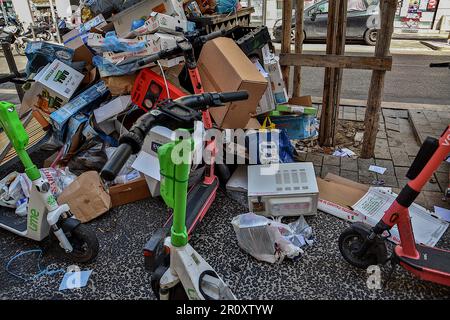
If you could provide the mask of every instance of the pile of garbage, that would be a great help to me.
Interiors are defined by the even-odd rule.
[[[113,207],[159,194],[159,167],[154,142],[158,145],[171,141],[173,132],[165,128],[156,128],[149,134],[140,153],[131,159],[113,182],[102,181],[98,174],[119,143],[119,137],[127,132],[139,117],[153,108],[161,101],[168,98],[174,99],[197,92],[198,86],[206,92],[248,90],[249,99],[209,110],[216,127],[224,131],[231,129],[254,129],[253,138],[258,139],[258,129],[274,130],[281,134],[280,158],[282,162],[293,162],[291,139],[304,139],[317,135],[316,110],[309,97],[289,99],[267,27],[240,26],[229,28],[222,26],[220,32],[208,33],[199,18],[244,10],[236,1],[222,1],[190,2],[149,0],[141,1],[105,1],[83,0],[72,21],[76,27],[63,35],[63,45],[42,41],[30,42],[25,49],[27,60],[26,70],[28,81],[24,86],[25,92],[21,107],[21,114],[31,112],[43,129],[51,131],[51,138],[45,145],[46,149],[51,149],[55,152],[45,163],[45,168],[67,168],[80,179],[98,189],[84,189],[85,199],[93,199],[93,194],[104,199],[96,204],[82,204],[81,190],[72,190],[72,196],[64,197],[76,215],[89,221]],[[199,79],[198,83],[192,83],[187,66],[196,63]],[[5,196],[19,184],[14,180],[2,185]],[[22,187],[21,199],[28,194]],[[21,201],[15,199],[19,208]]]

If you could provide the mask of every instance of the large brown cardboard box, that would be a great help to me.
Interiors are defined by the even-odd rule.
[[[111,199],[113,208],[119,206],[137,201],[151,197],[151,195],[148,186],[144,177],[139,177],[141,178],[122,184],[118,184],[110,187],[109,192]]]
[[[217,125],[223,128],[245,128],[252,115],[256,114],[256,108],[267,87],[268,83],[255,66],[235,43],[232,39],[221,37],[213,40],[209,41],[204,45],[199,57],[198,64],[199,71],[205,91],[213,91],[220,92],[246,90],[249,94],[249,99],[244,101],[229,103],[222,107],[218,107],[209,109],[212,116]]]

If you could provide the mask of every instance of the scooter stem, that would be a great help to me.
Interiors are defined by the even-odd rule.
[[[39,171],[35,165],[34,165],[25,148],[28,144],[29,138],[21,121],[20,120],[16,110],[14,104],[7,102],[2,101],[0,104],[0,125],[4,130],[7,136],[25,168],[25,172],[29,178],[33,181],[39,179],[41,176]]]
[[[188,242],[188,235],[186,225],[186,214],[187,196],[191,154],[193,143],[193,139],[180,140],[182,139],[162,145],[158,149],[158,155],[160,166],[161,179],[160,192],[162,197],[168,206],[173,208],[173,220],[171,230],[171,244],[176,247],[180,247],[185,246]]]

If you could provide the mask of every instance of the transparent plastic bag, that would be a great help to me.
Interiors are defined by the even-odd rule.
[[[137,52],[144,49],[145,47],[145,42],[139,42],[135,44],[130,44],[125,41],[122,41],[119,39],[114,31],[109,31],[111,32],[106,33],[102,47],[103,52],[104,51],[125,52]]]
[[[117,76],[129,74],[139,69],[146,67],[147,66],[140,66],[137,59],[133,62],[127,63],[128,64],[117,65],[97,55],[93,57],[93,63],[98,69],[101,77]]]
[[[0,205],[16,209],[16,214],[24,217],[27,213],[27,206],[30,195],[30,191],[32,187],[32,182],[25,173],[12,172],[0,181]],[[75,180],[76,176],[69,171],[68,168],[60,169],[62,168],[43,168],[39,170],[43,178],[46,178],[50,185],[50,190],[55,197],[57,197],[61,194],[63,190]]]
[[[245,251],[257,259],[271,263],[281,263],[285,257],[292,259],[298,259],[303,253],[301,246],[309,244],[306,240],[302,243],[302,239],[306,239],[305,235],[308,234],[308,242],[312,235],[312,231],[302,216],[296,221],[289,225],[266,218],[266,217],[257,215],[253,213],[247,213],[236,216],[232,221],[233,228],[236,234],[239,246]],[[304,234],[299,232],[306,232]]]

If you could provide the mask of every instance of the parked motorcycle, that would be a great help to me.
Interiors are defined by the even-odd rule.
[[[19,27],[14,34],[16,38],[14,45],[16,52],[20,55],[25,56],[25,51],[26,47],[29,42],[33,41],[33,33],[30,25],[26,32],[21,32]],[[36,41],[49,41],[53,39],[53,35],[50,30],[50,26],[45,23],[40,23],[33,27],[34,32]]]

